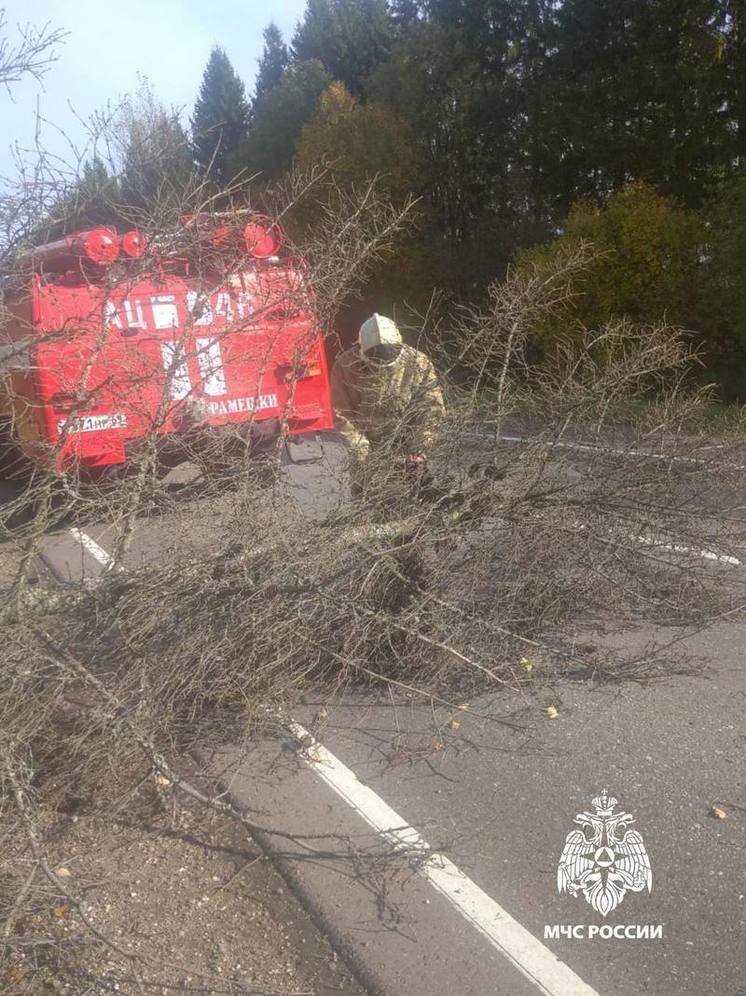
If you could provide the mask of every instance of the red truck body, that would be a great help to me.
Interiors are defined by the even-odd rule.
[[[1,333],[6,353],[19,346],[1,385],[0,412],[11,418],[17,442],[28,458],[60,470],[73,463],[87,469],[125,464],[148,435],[166,444],[197,430],[237,434],[258,441],[331,429],[333,422],[326,357],[301,263],[279,254],[255,258],[248,251],[225,266],[197,269],[185,259],[144,261],[80,263],[56,271],[47,260],[42,266],[28,265],[28,275],[5,294],[5,305],[12,317]]]

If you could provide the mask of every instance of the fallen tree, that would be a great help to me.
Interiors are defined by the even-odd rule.
[[[55,888],[93,933],[78,898],[50,872],[45,840],[74,797],[85,808],[101,812],[140,793],[168,807],[183,796],[238,820],[250,830],[273,834],[272,824],[238,811],[182,764],[196,749],[244,740],[254,729],[281,728],[297,696],[310,686],[332,699],[350,685],[424,700],[453,709],[484,690],[519,689],[530,698],[537,674],[604,680],[661,678],[695,666],[661,645],[637,656],[579,648],[564,636],[566,626],[623,626],[634,617],[698,627],[739,608],[739,591],[726,572],[743,557],[742,525],[729,512],[741,478],[743,436],[737,425],[713,449],[702,417],[708,394],[689,385],[695,355],[684,332],[667,326],[640,328],[621,321],[561,343],[540,365],[530,363],[532,331],[543,314],[561,311],[593,250],[582,246],[566,257],[511,277],[493,288],[490,310],[458,310],[447,334],[428,328],[450,403],[429,482],[406,477],[394,453],[372,461],[363,492],[353,499],[341,480],[338,503],[322,519],[310,520],[288,491],[281,437],[273,456],[260,465],[237,457],[229,437],[183,456],[196,470],[188,486],[174,487],[163,475],[150,439],[120,479],[96,483],[66,472],[35,471],[0,513],[6,552],[12,552],[3,622],[0,715],[3,800],[0,822],[6,869],[0,899],[7,951],[25,947],[15,928],[26,911],[42,908]],[[354,196],[332,190],[322,220],[296,246],[317,292],[319,320],[327,329],[376,256],[390,251],[409,211],[381,200],[373,184]],[[109,537],[109,563],[97,582],[63,588],[34,584],[36,558],[54,529],[105,522]],[[137,539],[181,520],[192,532],[157,558],[135,558]],[[39,940],[39,965],[54,964],[56,938]],[[116,957],[127,958],[108,938],[99,938]],[[293,197],[307,189],[308,178],[295,184]],[[212,537],[206,546],[195,541],[202,530]]]

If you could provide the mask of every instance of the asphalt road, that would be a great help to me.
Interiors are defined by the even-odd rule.
[[[470,702],[470,713],[458,712],[459,730],[448,728],[453,712],[440,711],[443,751],[423,750],[434,739],[431,708],[421,703],[392,705],[389,699],[342,702],[333,708],[316,736],[360,778],[417,829],[536,937],[544,939],[545,925],[612,925],[661,925],[662,940],[586,938],[543,942],[597,992],[609,996],[746,993],[746,786],[744,758],[746,751],[746,665],[743,651],[746,627],[732,624],[689,639],[687,649],[708,659],[713,669],[703,678],[677,678],[651,687],[560,683],[554,691],[560,715],[550,721],[533,705],[507,693]],[[621,905],[604,920],[581,898],[557,895],[556,879],[559,857],[576,813],[586,810],[605,786],[635,818],[650,856],[653,875],[652,893],[627,894]],[[526,733],[514,733],[494,721],[502,715],[527,724]],[[474,994],[496,991],[480,977],[460,990]],[[651,634],[642,630],[625,638],[640,649]],[[319,703],[310,703],[300,720],[310,723]],[[724,820],[713,815],[713,805],[727,814]]]
[[[161,483],[171,491],[171,500],[162,508],[156,508],[139,518],[120,566],[128,570],[150,564],[176,564],[228,548],[235,528],[236,492],[227,487],[224,495],[216,499],[213,488],[209,498],[200,497],[199,469],[187,462],[175,468]],[[39,583],[73,585],[93,581],[109,568],[123,525],[121,521],[115,524],[99,511],[70,515],[63,523],[48,531],[39,543],[32,578]],[[285,500],[294,505],[310,520],[319,522],[332,512],[349,491],[343,474],[344,449],[333,433],[322,433],[313,438],[289,442],[282,456],[281,487]],[[0,543],[0,593],[10,585],[22,555],[23,542],[10,539]],[[23,485],[0,479],[0,506],[17,501],[23,493]],[[15,518],[20,523],[25,516],[21,502]]]
[[[679,677],[651,686],[559,683],[550,687],[558,718],[549,720],[535,699],[507,692],[474,700],[456,713],[414,700],[392,701],[391,696],[352,695],[333,703],[309,700],[295,715],[384,804],[451,861],[468,884],[486,896],[481,915],[517,921],[525,933],[501,952],[476,914],[466,917],[455,897],[432,887],[419,860],[391,853],[391,840],[374,830],[351,796],[340,795],[320,775],[321,764],[288,733],[251,744],[241,771],[231,779],[230,791],[277,827],[338,836],[309,856],[307,848],[282,845],[286,872],[372,989],[394,995],[458,992],[463,995],[597,992],[603,996],[746,994],[746,786],[744,778],[746,747],[746,624],[737,621],[691,637],[682,645],[708,663],[701,677]],[[583,898],[557,894],[557,864],[574,819],[606,787],[634,817],[649,854],[653,878],[652,892],[628,893],[619,907],[603,919]],[[191,504],[144,522],[128,555],[128,564],[185,557],[223,541],[230,533],[231,501]],[[63,583],[97,576],[105,569],[114,538],[111,527],[103,520],[57,530],[44,541],[37,576]],[[588,936],[596,926],[639,925],[661,928],[657,939]],[[642,628],[619,637],[627,648],[641,648],[664,633]],[[6,543],[0,551],[0,581],[11,576],[20,551]],[[586,936],[551,938],[557,924]],[[555,956],[561,960],[554,981],[543,982]],[[302,490],[312,471],[306,467],[295,485]]]

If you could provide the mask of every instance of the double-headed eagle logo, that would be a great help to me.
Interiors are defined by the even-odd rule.
[[[652,873],[649,859],[640,832],[628,829],[635,820],[628,812],[613,813],[618,801],[610,796],[606,788],[600,795],[591,801],[596,813],[583,812],[576,815],[573,822],[582,828],[570,832],[567,836],[559,864],[557,879],[558,892],[576,896],[581,891],[587,902],[604,918],[619,905],[628,891],[639,892],[652,889]]]

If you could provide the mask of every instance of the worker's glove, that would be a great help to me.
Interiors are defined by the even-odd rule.
[[[409,472],[414,472],[423,469],[427,461],[427,459],[425,455],[421,453],[407,455],[405,459],[405,469]]]

